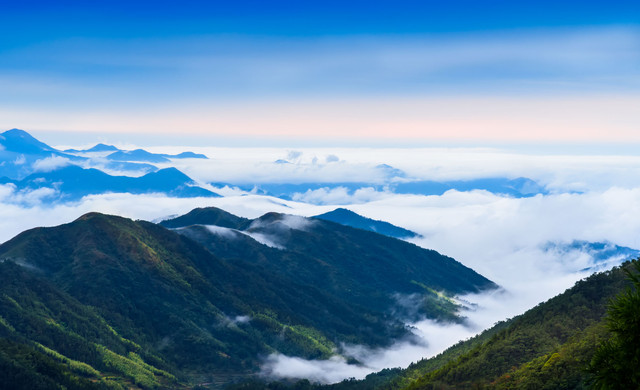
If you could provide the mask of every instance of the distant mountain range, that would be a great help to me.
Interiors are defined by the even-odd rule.
[[[400,194],[431,195],[441,195],[450,190],[465,192],[477,190],[485,191],[495,194],[520,198],[531,197],[537,195],[548,195],[548,191],[536,182],[527,178],[518,178],[514,179],[504,178],[486,178],[463,181],[433,181],[404,179],[400,181],[391,181],[380,184],[360,182],[293,183],[270,183],[240,184],[224,182],[210,183],[216,187],[236,187],[242,190],[276,197],[288,200],[309,199],[304,196],[312,191],[325,190],[330,191],[338,189],[344,189],[348,195],[353,195],[358,190],[370,188],[381,192],[385,191]]]
[[[253,221],[207,207],[163,223],[174,230],[150,223],[90,212],[66,226],[30,229],[0,246],[0,380],[14,389],[79,388],[180,388],[202,382],[224,383],[257,372],[263,357],[274,352],[311,359],[327,359],[339,352],[341,343],[382,346],[411,335],[394,309],[397,293],[419,296],[416,316],[432,315],[443,320],[456,320],[455,307],[433,291],[455,294],[495,289],[497,285],[452,259],[400,240],[322,220],[269,213]]]
[[[119,161],[133,161],[138,162],[161,163],[170,162],[170,159],[183,159],[188,158],[207,159],[208,157],[203,154],[199,154],[191,152],[183,152],[175,155],[154,153],[148,152],[142,149],[128,150],[122,150],[112,145],[107,145],[100,143],[93,147],[85,150],[68,149],[64,151],[65,153],[85,155],[90,154],[110,152],[105,156],[108,160]]]
[[[145,194],[152,193],[159,193],[175,197],[219,197],[220,195],[197,186],[190,178],[175,168],[168,168],[159,170],[140,177],[112,176],[96,169],[86,169],[73,165],[69,165],[52,171],[32,174],[21,180],[12,180],[5,178],[0,178],[0,184],[13,184],[17,191],[24,192],[40,189],[51,189],[41,200],[45,202],[52,202],[77,200],[85,196],[94,194],[115,193]]]
[[[176,197],[214,197],[219,195],[198,186],[191,178],[174,168],[159,169],[154,166],[143,162],[169,162],[171,158],[206,158],[206,156],[187,152],[176,155],[163,155],[150,153],[140,149],[132,151],[122,151],[110,145],[99,144],[89,149],[82,151],[72,150],[60,151],[41,142],[22,130],[14,129],[0,134],[0,184],[12,184],[17,193],[23,194],[32,191],[39,190],[39,201],[44,202],[54,202],[76,200],[86,195],[119,192],[123,192],[135,194],[158,193]],[[98,163],[105,170],[130,172],[137,176],[113,176],[95,168],[86,168],[96,163],[82,154],[96,152],[113,152]],[[146,172],[145,175],[137,177],[140,172]]]
[[[550,242],[543,246],[543,250],[547,252],[554,252],[564,257],[569,257],[575,254],[585,254],[592,259],[592,263],[583,269],[583,271],[591,271],[593,272],[607,269],[619,264],[628,259],[640,257],[640,250],[622,246],[609,242],[590,242],[582,240],[575,240],[570,242]]]
[[[15,184],[18,191],[35,188],[36,183],[30,180],[29,175],[50,172],[71,165],[100,170],[104,172],[120,172],[125,175],[135,177],[152,173],[159,169],[154,164],[170,165],[172,160],[181,159],[207,159],[207,156],[186,151],[175,155],[152,153],[142,149],[130,150],[121,150],[114,146],[100,143],[90,148],[82,150],[72,149],[60,151],[36,139],[23,130],[13,129],[0,134],[0,177],[2,182]],[[503,196],[518,197],[527,197],[549,193],[544,187],[529,178],[487,178],[462,181],[428,181],[411,178],[404,172],[385,163],[372,167],[382,179],[380,183],[352,182],[266,183],[210,183],[215,187],[231,186],[249,192],[310,203],[323,203],[323,197],[313,197],[313,191],[338,191],[349,196],[364,188],[400,194],[439,195],[451,190],[462,191],[482,190]],[[66,188],[74,187],[73,193],[50,197],[51,202],[67,199],[76,199],[78,195],[96,193],[96,188],[89,189],[94,184],[78,179],[75,184],[61,185]],[[157,187],[145,189],[131,183],[123,184],[122,180],[110,179],[104,182],[114,184],[113,189],[98,185],[100,193],[121,191],[129,187],[136,189],[133,193],[146,193],[158,191]],[[160,192],[174,196],[193,196],[189,194],[206,195],[213,192],[204,189],[195,191],[191,188],[187,191],[177,188],[165,189]],[[95,172],[85,172],[80,175],[86,179],[95,176]],[[194,187],[190,179],[181,184],[181,188]],[[273,164],[283,164],[291,162],[280,159]],[[88,186],[84,189],[79,188],[83,182]],[[66,172],[60,172],[58,176],[63,177]]]
[[[112,152],[119,151],[120,149],[112,145],[108,145],[100,143],[99,143],[94,146],[88,149],[83,150],[71,149],[64,150],[65,153],[75,154],[80,153],[85,153],[108,152]]]

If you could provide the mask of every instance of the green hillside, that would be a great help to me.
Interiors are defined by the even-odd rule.
[[[161,223],[175,228],[177,232],[199,242],[216,255],[232,262],[236,259],[244,259],[265,272],[275,272],[279,275],[296,280],[303,284],[321,289],[346,302],[381,313],[391,313],[408,321],[426,317],[449,321],[462,321],[455,314],[458,307],[449,297],[459,294],[497,288],[495,284],[453,259],[404,241],[372,232],[354,228],[329,221],[274,213],[269,213],[254,220],[239,219],[217,208],[197,209],[186,215]],[[409,301],[410,304],[399,305],[398,301]],[[258,241],[269,242],[271,247]],[[212,230],[211,225],[219,227]]]
[[[318,386],[313,388],[365,390],[415,389],[587,389],[591,384],[591,375],[587,371],[596,351],[610,337],[607,311],[614,299],[630,285],[626,272],[640,266],[636,259],[610,271],[592,275],[560,295],[540,304],[522,315],[498,324],[472,339],[456,344],[438,356],[415,363],[403,370],[389,370],[368,376],[366,380],[358,381],[351,380],[329,386]],[[640,356],[640,345],[635,342],[635,357]],[[274,384],[268,387],[276,390],[281,385]],[[636,309],[636,329],[640,328]],[[622,381],[623,375],[613,381]],[[244,389],[255,388],[248,385]],[[631,371],[627,370],[627,378]]]
[[[329,283],[321,282],[327,273],[318,273],[311,283],[314,272],[323,267],[339,276],[338,281],[357,286],[362,275],[354,273],[352,280],[337,266],[342,262],[355,271],[359,266],[369,270],[415,252],[413,246],[384,263],[362,249],[359,260],[353,254],[340,258],[340,253],[349,253],[349,240],[356,249],[364,245],[349,231],[331,228],[344,237],[321,237],[322,231],[303,233],[314,237],[297,237],[298,231],[284,231],[296,243],[300,258],[271,256],[276,249],[262,245],[246,247],[231,243],[235,256],[221,257],[216,250],[207,249],[192,239],[155,224],[90,212],[70,224],[26,231],[0,246],[0,366],[4,384],[24,383],[21,378],[30,378],[24,388],[50,388],[58,386],[69,388],[166,388],[179,388],[200,383],[222,384],[257,374],[264,357],[275,352],[310,359],[324,359],[334,355],[342,343],[381,347],[409,334],[404,325],[389,308],[377,302],[381,294],[373,294],[371,289],[359,291],[356,299],[346,299]],[[494,285],[453,260],[437,255],[435,260],[444,262],[447,272],[465,272],[476,279],[466,282],[465,290]],[[269,224],[263,218],[261,227],[251,228],[265,234]],[[391,277],[387,290],[402,285]],[[373,286],[382,286],[384,278],[375,276]],[[299,260],[309,261],[309,270],[302,274],[304,266]],[[421,289],[413,280],[405,281],[406,285]],[[327,245],[327,239],[336,239],[335,245]],[[445,289],[445,282],[432,286]],[[388,252],[398,248],[393,241]],[[435,273],[432,263],[428,272]]]

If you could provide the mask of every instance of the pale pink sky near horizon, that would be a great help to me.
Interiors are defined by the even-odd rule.
[[[164,107],[113,112],[105,111],[81,111],[70,117],[67,113],[0,109],[0,127],[4,129],[19,128],[29,131],[77,132],[103,134],[129,134],[152,135],[157,137],[183,135],[194,136],[270,137],[344,140],[349,139],[403,139],[419,141],[474,142],[528,142],[559,143],[640,142],[640,95],[588,95],[582,96],[442,97],[426,97],[282,100],[218,103]]]

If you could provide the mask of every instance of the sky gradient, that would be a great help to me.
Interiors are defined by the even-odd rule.
[[[277,139],[284,144],[291,139],[354,141],[401,139],[410,144],[431,142],[491,144],[533,142],[640,143],[640,26],[640,5],[636,2],[512,2],[503,1],[401,2],[297,2],[275,1],[201,2],[113,2],[97,4],[29,1],[4,5],[0,25],[0,129],[22,128],[46,139],[49,132],[122,137],[129,134],[166,136],[185,135],[210,139]]]

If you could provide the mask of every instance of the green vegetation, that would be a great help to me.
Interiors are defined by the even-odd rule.
[[[452,360],[438,369],[424,372],[418,363],[413,371],[423,374],[419,378],[406,384],[406,389],[489,388],[574,389],[586,386],[585,366],[589,362],[599,340],[605,336],[601,324],[609,300],[626,286],[623,269],[615,269],[608,272],[594,275],[558,296],[509,321],[508,326],[495,334],[487,341]]]
[[[121,374],[126,378],[130,379],[137,385],[143,388],[157,388],[162,386],[162,383],[156,375],[160,375],[175,382],[175,377],[167,372],[158,369],[145,363],[139,356],[130,351],[128,357],[122,356],[98,344],[97,349],[101,353],[103,361],[106,367],[116,372]]]
[[[0,338],[11,345],[2,356],[10,372],[21,373],[48,388],[60,386],[81,388],[87,382],[98,388],[173,388],[210,381],[218,384],[259,371],[261,359],[274,352],[311,359],[326,359],[335,354],[340,343],[383,347],[408,333],[401,322],[391,315],[392,292],[430,296],[435,313],[446,315],[450,301],[434,291],[464,292],[493,287],[491,282],[453,260],[402,241],[322,221],[314,221],[314,231],[292,230],[280,225],[281,214],[269,214],[259,221],[264,227],[274,223],[282,237],[290,242],[292,250],[275,250],[249,239],[239,242],[219,240],[220,247],[204,246],[187,237],[154,224],[90,212],[72,223],[52,228],[37,228],[23,233],[0,246]],[[187,218],[217,218],[214,222],[248,228],[251,221],[203,208],[190,214]]]
[[[607,340],[598,348],[588,368],[593,377],[593,389],[640,389],[640,262],[634,262],[635,273],[628,269],[624,270],[632,283],[632,287],[629,287],[612,301],[607,312],[606,327],[611,334],[611,338]]]
[[[255,224],[223,214],[224,220],[240,224],[256,233],[280,235],[286,250],[267,248],[240,234],[238,241],[220,239],[197,226],[183,229],[184,236],[154,224],[92,213],[61,227],[33,229],[0,246],[0,389],[136,389],[187,388],[196,384],[220,386],[257,372],[262,357],[274,352],[316,360],[331,357],[340,343],[357,343],[379,348],[408,332],[390,313],[390,307],[405,297],[416,300],[417,316],[426,313],[442,321],[456,321],[457,303],[450,298],[454,293],[495,287],[492,283],[453,260],[394,239],[322,221],[314,221],[311,229],[292,230],[286,227],[280,214],[267,214]],[[369,375],[365,381],[347,380],[329,387],[337,389],[582,389],[593,383],[597,388],[637,388],[638,376],[626,375],[628,382],[619,381],[622,372],[637,374],[640,327],[639,262],[634,261],[608,272],[593,275],[558,296],[467,341],[460,342],[435,358],[422,360],[405,369],[392,369]],[[234,385],[233,389],[310,389],[320,387],[305,381],[265,384],[257,380]],[[204,210],[198,217],[210,216],[212,210]]]
[[[456,304],[439,298],[462,293],[477,292],[498,287],[495,284],[451,258],[397,239],[319,219],[310,219],[300,222],[305,226],[300,229],[291,229],[287,224],[291,216],[275,213],[269,213],[255,220],[240,219],[216,208],[195,209],[185,216],[162,222],[167,226],[180,229],[176,231],[200,243],[217,256],[235,262],[244,262],[247,268],[260,269],[262,273],[274,273],[296,284],[317,288],[336,297],[352,306],[384,315],[398,308],[397,296],[417,296],[421,298],[417,309],[400,313],[408,320],[419,320],[425,316],[448,321],[456,321]],[[266,247],[245,234],[230,232],[226,235],[212,233],[205,227],[192,224],[231,227],[252,234],[256,233],[276,240],[283,248],[277,249]]]
[[[389,370],[369,375],[364,381],[348,380],[329,386],[309,386],[314,389],[351,390],[430,389],[589,389],[593,383],[597,389],[637,389],[639,342],[639,320],[640,295],[637,288],[639,284],[640,260],[634,260],[610,271],[592,275],[565,292],[513,319],[499,323],[474,338],[456,344],[438,356],[415,363],[403,370]],[[277,390],[292,387],[284,383],[263,384],[267,388]],[[246,383],[242,389],[259,389],[258,383]],[[630,277],[636,289],[630,289],[626,274]],[[590,366],[596,380],[586,369]],[[618,333],[626,335],[617,339]],[[636,273],[629,272],[636,268]]]
[[[63,355],[38,343],[34,343],[47,354],[68,365],[71,371],[84,375],[91,377],[99,377],[102,375],[98,371],[89,365],[85,363],[70,359]]]

